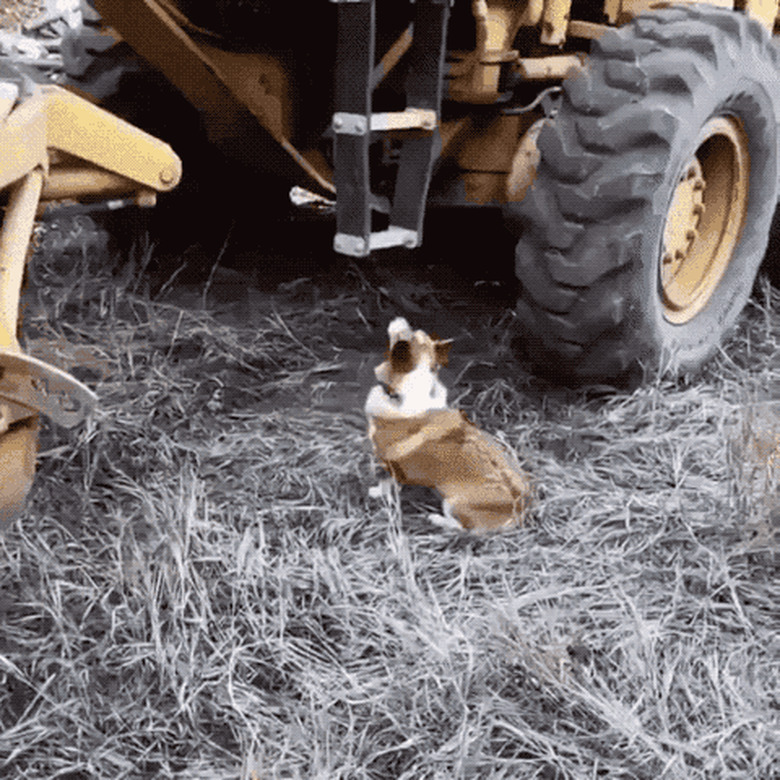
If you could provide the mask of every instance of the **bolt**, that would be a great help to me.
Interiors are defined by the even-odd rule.
[[[175,180],[176,176],[175,171],[171,167],[167,167],[160,171],[159,176],[160,181],[165,185],[169,185]]]
[[[337,116],[333,118],[332,125],[335,130],[341,129],[343,126],[343,118]]]
[[[705,183],[702,179],[698,178],[693,184],[693,190],[696,191],[703,191],[705,188]]]
[[[414,249],[417,245],[416,239],[415,238],[410,236],[404,240],[404,246],[409,249]]]
[[[691,229],[686,232],[686,239],[690,241],[692,241],[696,238],[698,234],[696,230]]]

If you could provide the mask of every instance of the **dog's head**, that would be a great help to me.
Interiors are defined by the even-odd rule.
[[[446,364],[452,340],[436,340],[421,330],[413,331],[405,319],[398,316],[388,326],[389,346],[385,361],[375,368],[375,375],[380,385],[381,396],[373,391],[366,408],[367,413],[379,416],[412,416],[436,409],[446,408],[446,390],[437,377],[439,367]]]

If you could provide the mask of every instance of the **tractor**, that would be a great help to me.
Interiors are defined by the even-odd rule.
[[[535,369],[567,381],[594,383],[662,373],[693,373],[711,357],[745,306],[766,251],[777,200],[780,87],[775,30],[778,0],[723,0],[671,4],[642,0],[311,0],[305,4],[246,0],[92,0],[83,4],[85,25],[71,34],[63,51],[70,90],[104,101],[140,67],[162,76],[196,108],[210,143],[252,172],[284,182],[294,203],[332,213],[335,223],[333,249],[344,256],[367,257],[390,247],[419,248],[427,209],[478,209],[499,211],[516,244],[513,261],[519,286],[516,316]],[[447,248],[457,263],[474,263]],[[496,242],[484,235],[484,253]],[[425,245],[444,240],[431,233]]]
[[[520,290],[516,313],[537,369],[573,381],[596,382],[636,372],[693,372],[711,356],[745,305],[764,254],[777,199],[779,85],[774,31],[778,10],[774,0],[731,0],[675,5],[642,0],[420,0],[317,0],[304,5],[253,0],[91,0],[101,19],[74,36],[71,83],[86,92],[107,91],[121,59],[111,57],[119,41],[166,78],[199,110],[211,142],[243,164],[288,180],[295,200],[335,212],[334,251],[358,258],[390,246],[420,247],[426,209],[496,209],[517,241],[514,262]],[[491,236],[484,236],[484,252],[491,252]]]

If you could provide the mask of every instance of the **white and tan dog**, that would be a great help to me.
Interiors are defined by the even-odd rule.
[[[489,530],[521,523],[529,507],[532,491],[531,482],[512,452],[471,423],[463,412],[447,406],[447,390],[438,378],[439,367],[446,364],[451,341],[437,341],[421,330],[413,331],[406,320],[400,317],[393,320],[388,327],[389,349],[386,360],[374,370],[379,383],[370,390],[365,406],[365,412],[369,420],[369,434],[377,458],[398,483],[435,488],[443,499],[444,524],[475,530]]]

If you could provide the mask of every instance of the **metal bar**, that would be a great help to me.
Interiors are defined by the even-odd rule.
[[[31,356],[0,350],[0,367],[2,374],[0,381],[0,400],[9,400],[13,403],[30,409],[31,413],[41,412],[58,424],[68,428],[74,427],[85,419],[97,405],[98,399],[97,395],[68,373]]]
[[[534,58],[518,58],[514,64],[514,71],[525,81],[541,81],[565,78],[582,66],[582,58],[576,55],[551,55],[546,57]]]
[[[368,126],[364,115],[344,112],[336,112],[333,117],[332,125],[335,134],[364,135],[371,130],[381,132],[395,130],[420,129],[434,130],[437,120],[436,112],[430,109],[408,108],[403,111],[373,113],[370,117],[370,127]]]
[[[384,131],[410,129],[419,129],[432,130],[436,127],[437,119],[436,111],[430,109],[409,108],[400,112],[389,112],[374,114],[371,120],[371,131]]]
[[[123,175],[158,191],[167,191],[174,188],[181,178],[181,161],[169,145],[59,87],[48,86],[40,88],[45,100],[47,123],[47,145],[93,163],[109,171]]]
[[[407,107],[431,110],[439,118],[442,96],[444,66],[446,51],[446,35],[449,16],[449,0],[417,0],[415,5],[414,36],[409,55],[410,61],[406,87]],[[437,127],[432,133],[406,139],[403,144],[390,218],[390,226],[404,229],[416,233],[418,246],[421,242],[425,205],[434,162],[441,150],[441,137]]]
[[[45,168],[48,164],[45,112],[45,98],[38,92],[13,108],[0,126],[0,191],[15,183],[37,166]]]
[[[541,26],[540,41],[544,45],[562,46],[566,39],[566,35],[571,9],[571,0],[545,0]]]
[[[20,351],[16,333],[21,286],[27,251],[34,223],[36,211],[43,184],[43,172],[39,167],[28,173],[11,191],[0,231],[0,348],[14,352]]]
[[[363,116],[366,128],[370,125],[371,105],[371,77],[374,66],[376,13],[374,0],[364,2],[340,2],[337,9],[337,43],[335,73],[335,112]],[[362,253],[367,253],[371,228],[371,208],[369,150],[370,134],[340,134],[334,123],[335,134],[334,151],[337,200],[336,210],[337,234],[334,245],[337,251],[344,242],[343,236],[351,237],[349,243]]]
[[[51,168],[46,179],[41,196],[42,200],[56,200],[68,198],[95,197],[108,198],[122,194],[134,193],[138,188],[138,183],[119,175],[95,168],[79,167],[58,167]]]
[[[606,31],[611,28],[607,25],[578,20],[572,20],[568,22],[567,37],[571,37],[589,39],[597,39]]]
[[[371,90],[375,89],[398,63],[403,56],[410,48],[413,38],[413,26],[410,24],[393,44],[373,70],[371,80]]]

